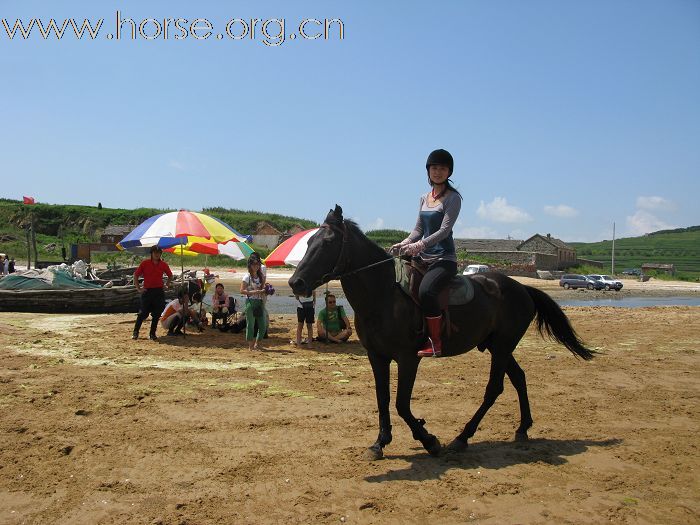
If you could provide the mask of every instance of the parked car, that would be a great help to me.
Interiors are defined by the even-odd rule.
[[[623,283],[619,281],[612,278],[611,276],[598,274],[593,274],[586,276],[596,281],[600,282],[604,285],[603,290],[609,290],[613,289],[617,291],[621,290],[623,286]]]
[[[625,275],[640,276],[641,274],[641,269],[634,268],[630,268],[622,271],[622,274]]]
[[[600,290],[604,289],[604,285],[602,282],[596,281],[584,275],[578,274],[564,274],[560,279],[559,285],[567,289],[572,288],[570,289],[585,288],[591,290],[595,289]]]
[[[479,273],[482,273],[490,271],[489,266],[481,264],[475,264],[471,265],[468,265],[463,272],[463,275],[471,275]]]

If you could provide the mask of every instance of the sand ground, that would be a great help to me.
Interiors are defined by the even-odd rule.
[[[360,344],[291,346],[296,320],[290,315],[274,315],[265,352],[249,352],[242,336],[211,331],[182,338],[130,341],[133,315],[88,316],[0,313],[0,523],[127,523],[172,524],[227,523],[621,523],[677,524],[700,523],[698,433],[700,425],[700,307],[611,308],[575,307],[565,309],[583,340],[602,353],[585,363],[530,330],[515,353],[527,375],[534,420],[530,442],[516,443],[511,439],[518,422],[517,397],[510,384],[483,421],[468,450],[459,456],[429,457],[393,410],[394,438],[382,461],[367,461],[363,455],[378,433],[373,377]],[[481,401],[488,374],[489,356],[475,351],[454,359],[424,360],[414,389],[413,410],[445,444],[458,433]]]

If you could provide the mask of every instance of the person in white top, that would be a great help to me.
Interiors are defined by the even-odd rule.
[[[258,343],[263,338],[265,331],[265,317],[263,299],[265,292],[264,288],[265,280],[264,276],[261,270],[261,263],[259,258],[250,257],[247,264],[248,272],[243,278],[241,282],[240,292],[246,297],[244,311],[246,319],[246,339],[248,342],[250,350],[263,349],[262,345]],[[259,329],[256,338],[255,331],[255,325],[257,321]]]
[[[313,340],[313,328],[315,313],[316,291],[314,290],[311,295],[306,297],[295,295],[296,298],[300,305],[297,309],[297,320],[298,320],[296,336],[296,340],[291,342],[296,345],[306,344],[310,345]],[[305,322],[307,327],[307,338],[302,340],[302,335]]]

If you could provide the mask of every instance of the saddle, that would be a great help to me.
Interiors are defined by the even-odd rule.
[[[443,314],[445,328],[448,338],[452,330],[458,331],[457,327],[450,322],[449,313],[449,306],[467,305],[474,297],[475,290],[473,282],[478,282],[489,295],[500,295],[500,291],[496,282],[483,275],[477,275],[470,276],[455,275],[446,288],[442,290],[438,297],[438,303]],[[428,267],[416,259],[405,260],[397,257],[394,261],[395,267],[396,282],[400,289],[420,307],[418,293],[420,284]]]

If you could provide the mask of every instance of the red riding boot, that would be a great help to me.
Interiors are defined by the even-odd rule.
[[[425,347],[420,350],[417,354],[420,357],[440,357],[442,348],[441,335],[441,331],[442,315],[435,317],[426,317],[426,321],[428,329],[429,337],[428,341]]]

